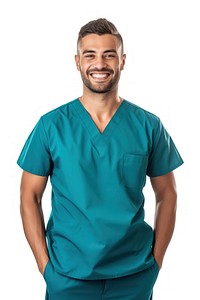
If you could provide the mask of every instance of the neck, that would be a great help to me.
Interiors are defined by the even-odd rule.
[[[107,94],[109,93],[103,94],[93,94],[92,96],[86,93],[83,93],[83,94],[79,99],[82,104],[88,112],[102,133],[106,126],[108,124],[112,117],[115,113],[123,100],[122,98],[115,94],[109,95]]]
[[[121,103],[123,101],[121,97],[119,97],[118,93],[114,92],[98,94],[99,93],[90,93],[90,91],[84,91],[82,96],[79,98],[81,102],[83,105],[91,115],[95,116],[95,115],[100,117],[104,115],[105,117],[107,114],[107,117],[111,116],[116,110]]]

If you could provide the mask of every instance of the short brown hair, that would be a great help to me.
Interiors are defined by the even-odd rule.
[[[116,36],[119,42],[121,43],[122,47],[122,53],[123,51],[123,41],[122,37],[113,23],[104,18],[100,18],[89,22],[83,26],[81,28],[78,35],[77,45],[77,47],[81,39],[87,35],[92,34],[96,34],[100,35],[109,34]]]

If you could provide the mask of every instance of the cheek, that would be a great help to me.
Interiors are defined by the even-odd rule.
[[[79,69],[79,70],[82,74],[87,75],[89,74],[87,74],[88,72],[92,67],[90,64],[84,64],[86,63],[82,64],[80,62]]]

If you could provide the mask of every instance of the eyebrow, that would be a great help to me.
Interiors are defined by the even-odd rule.
[[[116,53],[118,52],[114,49],[108,49],[110,50],[106,50],[102,53]],[[96,51],[94,50],[85,50],[84,49],[83,54],[90,53],[96,53]]]

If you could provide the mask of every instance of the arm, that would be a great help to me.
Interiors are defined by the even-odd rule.
[[[34,255],[40,272],[43,274],[46,265],[49,259],[46,241],[44,220],[41,203],[43,193],[45,189],[47,183],[48,177],[38,176],[24,171],[22,175],[20,191],[20,197],[21,201],[20,205],[20,209],[24,231],[28,242],[32,250]]]
[[[156,201],[156,206],[154,226],[155,226],[155,238],[154,243],[153,254],[160,268],[161,268],[163,259],[168,246],[172,237],[175,225],[176,213],[177,196],[175,178],[172,172],[165,175],[157,177],[152,177],[151,182],[153,189],[155,193]]]

